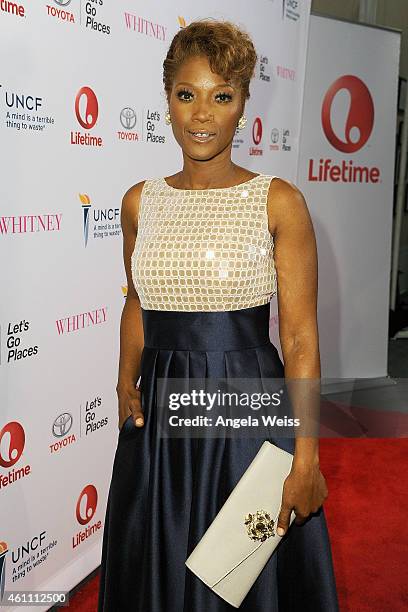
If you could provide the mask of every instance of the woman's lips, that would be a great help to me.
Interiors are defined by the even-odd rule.
[[[215,138],[215,134],[210,132],[207,132],[208,135],[204,136],[202,136],[195,134],[191,131],[187,129],[187,133],[191,139],[195,141],[195,142],[206,143],[210,141]]]

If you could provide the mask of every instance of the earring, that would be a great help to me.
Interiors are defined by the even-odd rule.
[[[167,110],[167,112],[165,114],[165,123],[168,125],[172,124],[171,123],[171,119],[169,110]]]
[[[239,120],[237,125],[237,129],[240,130],[244,129],[246,125],[247,121],[247,118],[243,115],[242,115]]]

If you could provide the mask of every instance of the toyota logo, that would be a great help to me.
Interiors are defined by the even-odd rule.
[[[136,124],[137,120],[135,111],[130,107],[126,107],[121,111],[120,116],[120,122],[124,129],[130,130],[134,128]]]

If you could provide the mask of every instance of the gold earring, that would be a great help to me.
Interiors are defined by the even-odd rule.
[[[165,114],[165,121],[167,125],[170,125],[171,123],[171,118],[169,110],[167,110],[167,112]]]
[[[244,129],[246,125],[247,121],[247,118],[244,116],[246,115],[242,115],[239,120],[237,125],[237,129],[240,130]]]

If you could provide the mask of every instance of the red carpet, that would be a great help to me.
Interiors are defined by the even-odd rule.
[[[330,532],[341,612],[400,612],[408,610],[408,574],[406,565],[408,558],[408,524],[407,520],[408,494],[408,438],[395,439],[373,438],[345,439],[321,439],[321,468],[329,487],[329,496],[325,503],[325,510]]]
[[[392,439],[376,438],[333,438],[320,440],[321,469],[326,478],[329,490],[329,496],[325,503],[325,511],[330,533],[341,612],[402,612],[408,610],[408,522],[406,517],[408,505],[408,438]],[[72,596],[70,608],[80,612],[96,612],[98,577],[95,577]]]

